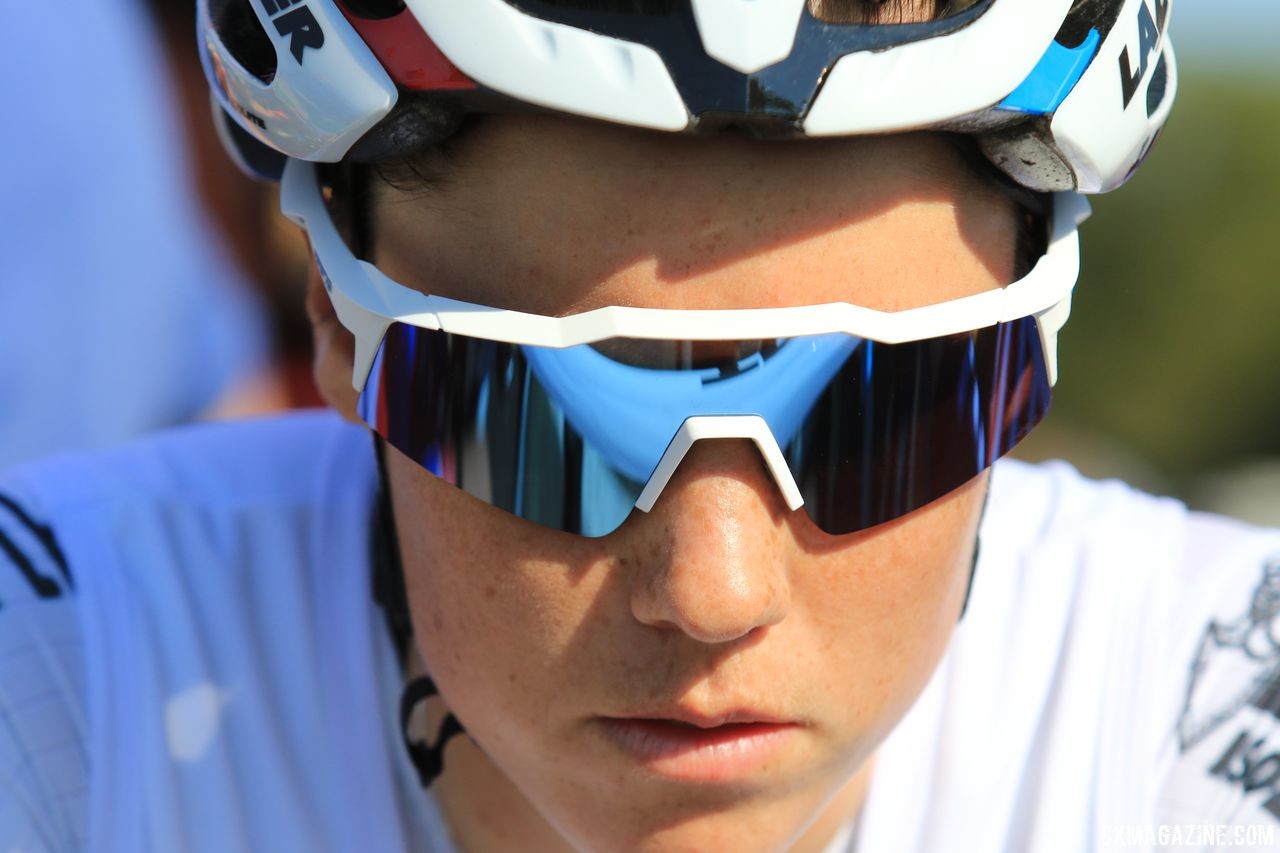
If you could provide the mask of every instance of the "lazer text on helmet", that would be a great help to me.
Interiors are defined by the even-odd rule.
[[[299,64],[303,64],[306,49],[320,49],[325,43],[324,32],[311,10],[300,0],[260,0],[263,10],[270,16],[279,36],[290,38],[290,51]]]
[[[1131,47],[1126,47],[1120,52],[1119,64],[1124,107],[1127,109],[1147,71],[1153,56],[1158,54],[1161,40],[1168,20],[1169,0],[1155,0],[1155,11],[1153,15],[1149,2],[1143,1],[1138,8],[1138,28],[1139,40],[1136,72],[1130,55]]]

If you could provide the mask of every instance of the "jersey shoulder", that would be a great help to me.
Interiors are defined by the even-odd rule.
[[[1108,538],[1120,543],[1151,536],[1157,528],[1167,530],[1170,525],[1181,526],[1187,514],[1186,507],[1177,500],[1148,494],[1117,479],[1093,480],[1084,476],[1068,463],[1061,461],[1032,464],[1006,458],[998,463],[992,470],[990,504],[984,522],[983,534],[1008,540],[1014,548],[1021,550],[1042,548],[1047,544],[1058,544],[1096,542]]]
[[[997,551],[1002,537],[1012,542],[990,568],[1020,594],[1006,594],[998,603],[1005,610],[1040,607],[1037,625],[1060,625],[1057,661],[1064,661],[1092,645],[1097,651],[1090,669],[1111,685],[1098,695],[1106,730],[1125,760],[1104,759],[1105,772],[1143,782],[1155,807],[1152,827],[1220,826],[1230,844],[1247,849],[1280,848],[1280,531],[1190,510],[1177,501],[1147,495],[1120,482],[1091,482],[1063,463],[1035,466],[1003,464],[993,476],[992,511],[983,532]]]
[[[367,431],[326,412],[304,412],[266,418],[197,424],[163,431],[104,452],[67,454],[19,467],[7,479],[39,494],[51,513],[57,514],[96,504],[102,506],[152,502],[171,503],[188,507],[309,502],[342,499],[344,481],[371,477],[371,443]]]
[[[1118,480],[1089,480],[1064,461],[1033,465],[1005,459],[993,471],[991,501],[982,529],[984,549],[989,541],[1007,553],[1028,557],[1060,551],[1072,554],[1074,565],[1080,572],[1097,574],[1093,566],[1106,566],[1104,581],[1118,579],[1112,568],[1121,559],[1126,565],[1119,577],[1130,581],[1138,577],[1182,595],[1190,609],[1232,596],[1230,577],[1245,584],[1280,547],[1280,530],[1254,526],[1228,518],[1191,510],[1176,499],[1148,494]]]
[[[152,660],[148,650],[163,647],[178,668],[150,673],[151,682],[172,692],[207,663],[209,674],[245,679],[253,656],[205,661],[197,652],[247,621],[245,603],[278,597],[300,603],[297,608],[262,614],[245,632],[281,647],[297,639],[314,615],[305,610],[325,561],[314,555],[334,553],[334,542],[347,546],[342,565],[359,566],[373,480],[372,453],[367,432],[326,414],[300,414],[266,420],[198,425],[169,431],[104,452],[71,454],[32,463],[0,476],[0,849],[80,850],[90,822],[88,755],[102,768],[110,764],[111,744],[165,728],[164,715],[135,726],[124,725],[136,710],[122,706],[139,698],[109,685],[126,683]],[[108,705],[120,712],[106,715],[123,727],[105,737],[90,722],[90,710]],[[214,625],[219,634],[198,637],[191,633],[200,625]]]

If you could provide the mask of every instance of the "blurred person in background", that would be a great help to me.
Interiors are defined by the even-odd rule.
[[[1159,826],[1223,827],[1235,847],[1273,848],[1280,804],[1278,531],[1250,528],[1054,465],[1037,469],[1001,458],[1045,415],[1076,272],[1084,193],[1117,188],[1143,160],[1170,109],[1176,82],[1165,1],[1007,0],[950,3],[513,0],[202,0],[202,45],[239,160],[282,182],[284,207],[307,232],[316,256],[308,292],[320,388],[334,412],[177,431],[121,450],[32,465],[0,482],[11,548],[0,559],[1,841],[36,850],[510,850],[1074,851],[1156,846]]]
[[[251,178],[225,155],[208,101],[208,88],[198,53],[191,49],[192,33],[196,31],[195,4],[170,0],[146,0],[162,37],[189,144],[188,149],[195,168],[195,186],[203,206],[223,236],[230,251],[252,283],[270,318],[275,386],[285,405],[296,407],[323,405],[311,379],[311,336],[305,313],[301,311],[310,256],[304,238],[280,213],[277,193],[271,183]]]
[[[0,30],[0,87],[7,121],[0,139],[0,436],[0,467],[58,450],[102,447],[153,429],[188,421],[216,411],[251,411],[279,407],[279,396],[269,370],[271,347],[261,306],[196,197],[182,113],[162,47],[141,0],[75,0],[52,7],[28,3],[12,5]]]

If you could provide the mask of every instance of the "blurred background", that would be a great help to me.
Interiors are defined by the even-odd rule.
[[[0,466],[52,450],[112,443],[127,435],[182,421],[318,404],[309,376],[309,340],[301,301],[308,256],[300,237],[277,213],[275,190],[244,179],[220,150],[209,117],[208,96],[194,48],[192,0],[64,0],[58,15],[80,23],[53,40],[23,38],[46,27],[41,4],[18,4],[18,20],[0,34],[0,80],[25,80],[38,67],[52,71],[39,89],[4,85],[8,115],[45,115],[40,131],[0,137],[0,235],[0,364],[42,364],[42,372],[0,379]],[[1121,192],[1095,200],[1095,217],[1083,228],[1084,266],[1070,321],[1061,340],[1061,377],[1050,416],[1017,453],[1027,459],[1065,458],[1092,477],[1118,477],[1154,492],[1176,495],[1194,506],[1280,526],[1280,26],[1277,0],[1175,0],[1172,28],[1180,62],[1181,89],[1170,125],[1142,172]],[[174,329],[173,339],[156,339],[155,329]]]
[[[314,401],[305,370],[305,322],[299,306],[305,253],[298,236],[279,222],[272,193],[242,178],[220,150],[209,119],[209,96],[195,51],[194,0],[65,0],[52,31],[45,4],[7,4],[0,38],[0,97],[7,123],[0,137],[0,458],[1,468],[56,451],[107,446],[155,429],[202,418],[266,411]]]
[[[1025,459],[1065,458],[1092,477],[1119,477],[1153,492],[1176,495],[1193,506],[1280,526],[1280,4],[1272,0],[1175,0],[1171,29],[1179,60],[1180,90],[1170,123],[1142,170],[1122,191],[1093,200],[1095,215],[1082,229],[1083,266],[1070,320],[1060,341],[1061,375],[1049,417],[1018,451]]]

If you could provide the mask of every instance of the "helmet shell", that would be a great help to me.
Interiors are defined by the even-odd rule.
[[[430,145],[450,133],[463,113],[518,109],[547,110],[666,132],[703,133],[730,126],[763,136],[816,137],[923,130],[972,133],[991,162],[1020,184],[1036,191],[1105,192],[1122,184],[1142,162],[1168,117],[1176,89],[1176,61],[1166,34],[1173,0],[973,0],[936,20],[915,23],[849,24],[820,19],[807,0],[634,0],[630,3],[547,0],[198,0],[201,53],[219,107],[241,132],[225,134],[239,161],[267,177],[277,177],[283,156],[316,162],[393,158]]]

